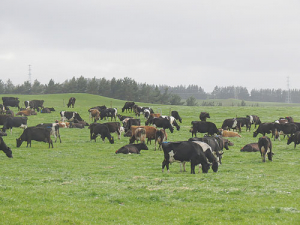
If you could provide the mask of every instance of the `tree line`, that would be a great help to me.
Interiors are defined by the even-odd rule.
[[[249,92],[246,87],[238,87],[232,86],[222,87],[216,86],[212,92],[210,93],[205,92],[203,88],[197,85],[191,85],[185,86],[181,85],[173,87],[165,85],[151,85],[144,83],[138,83],[134,80],[127,77],[120,79],[113,78],[110,80],[103,78],[85,78],[81,75],[78,79],[74,77],[70,80],[66,80],[62,83],[56,83],[51,78],[48,84],[42,84],[37,80],[34,81],[32,85],[29,81],[27,81],[20,85],[14,85],[9,78],[6,83],[0,79],[0,94],[28,94],[26,95],[69,93],[86,93],[104,96],[122,100],[174,105],[193,105],[197,104],[197,100],[218,99],[224,99],[233,98],[245,101],[274,102],[286,102],[289,93],[290,99],[294,103],[300,103],[300,90],[296,89],[293,89],[288,92],[287,90],[277,89],[253,89]],[[183,98],[185,102],[182,101]]]

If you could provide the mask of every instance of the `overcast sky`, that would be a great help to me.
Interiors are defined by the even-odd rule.
[[[190,0],[186,1],[168,0],[84,0],[79,1],[67,0],[42,1],[38,0],[0,0],[0,78],[5,84],[9,78],[15,84],[22,84],[29,78],[28,65],[31,65],[31,81],[37,80],[43,84],[47,84],[51,78],[58,84],[73,77],[98,78],[104,77],[108,79],[130,77],[139,83],[158,84],[171,86],[197,84],[207,92],[211,92],[215,86],[240,86],[247,87],[249,91],[254,88],[277,88],[287,89],[287,76],[290,81],[290,88],[300,89],[300,0],[251,0],[247,1],[233,0]]]

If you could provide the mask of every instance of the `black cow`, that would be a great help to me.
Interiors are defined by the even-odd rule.
[[[18,111],[20,109],[19,102],[21,102],[17,99],[6,99],[8,100],[3,100],[3,105],[5,108],[9,106],[14,107],[18,107]]]
[[[12,128],[14,127],[27,128],[27,122],[28,118],[26,117],[8,117],[5,122],[2,129],[4,132],[8,129],[10,129],[11,133],[12,133]]]
[[[53,149],[53,143],[50,137],[50,133],[51,133],[50,129],[49,129],[42,127],[29,127],[25,129],[22,134],[17,140],[16,138],[17,146],[18,147],[20,147],[23,142],[23,141],[27,141],[27,148],[29,144],[31,148],[31,142],[32,140],[45,142],[48,143],[49,143],[49,149],[50,147],[50,143]]]
[[[258,152],[259,150],[259,148],[258,143],[251,143],[244,146],[244,147],[239,150],[242,152]]]
[[[210,164],[209,164],[201,146],[193,142],[188,141],[184,141],[182,142],[176,142],[162,143],[162,147],[164,152],[164,159],[162,163],[162,172],[164,171],[164,167],[167,167],[168,173],[169,171],[169,164],[175,161],[186,162],[190,162],[191,164],[191,174],[195,174],[195,166],[199,164],[201,164],[203,173],[207,173],[210,167]]]
[[[290,123],[293,123],[294,121],[294,119],[292,117],[289,116],[287,117],[284,118]]]
[[[135,104],[135,102],[125,102],[124,107],[123,105],[122,111],[123,113],[126,109],[126,112],[130,110],[132,112],[133,107]]]
[[[267,153],[268,157],[268,158],[271,162],[272,160],[272,154],[273,156],[272,149],[272,143],[269,137],[266,136],[262,136],[264,137],[259,138],[258,142],[259,150],[261,154],[262,160],[262,162],[265,162],[265,157]]]
[[[122,121],[128,118],[134,118],[130,116],[125,116],[118,114],[117,113],[117,117],[118,117],[120,121]]]
[[[219,131],[214,123],[205,121],[191,121],[192,127],[190,131],[192,132],[192,138],[195,134],[195,138],[197,132],[202,133],[207,133],[209,135],[220,134],[220,131]]]
[[[59,124],[57,123],[42,123],[35,126],[38,127],[42,127],[50,129],[50,134],[54,136],[55,138],[55,142],[57,142],[57,136],[59,139],[61,144],[61,139],[59,131]]]
[[[6,133],[1,130],[0,131],[0,136],[7,136],[7,133]]]
[[[182,123],[182,118],[180,117],[178,112],[176,111],[171,111],[171,116],[172,116],[181,123]]]
[[[13,158],[11,149],[6,145],[2,137],[0,135],[0,150],[1,150],[5,153],[7,157],[12,158]]]
[[[140,126],[140,119],[136,119],[128,118],[130,119],[126,119],[121,122],[123,122],[123,126],[126,133],[129,129],[130,131],[131,126]]]
[[[201,112],[199,116],[200,120],[202,121],[206,121],[207,118],[211,118],[210,117],[209,113],[205,112]]]
[[[287,135],[291,135],[295,133],[298,129],[298,126],[294,123],[282,123],[284,124],[275,123],[274,125],[275,131],[274,142],[277,137],[280,141],[279,133],[283,133],[285,139],[286,134]]]
[[[296,145],[300,143],[300,131],[298,131],[296,132],[290,136],[287,142],[287,146],[288,145],[292,142],[294,142],[294,148],[296,148]]]
[[[255,125],[255,129],[257,125],[261,124],[260,118],[256,115],[248,115],[245,117],[248,117],[250,121],[250,123]]]
[[[92,125],[91,123],[89,127],[90,131],[90,140],[92,140],[94,139],[96,143],[96,138],[99,134],[104,143],[106,137],[112,145],[114,143],[114,139],[111,135],[109,129],[106,125],[102,124],[94,123]]]
[[[237,119],[236,117],[237,122],[237,126],[239,130],[240,133],[241,131],[241,127],[247,126],[246,127],[246,132],[248,129],[250,133],[251,125],[250,118],[248,117],[238,117]]]
[[[7,118],[13,117],[9,114],[0,114],[0,125],[4,125],[5,121],[6,123]]]
[[[238,125],[236,118],[231,118],[233,119],[226,119],[224,120],[221,128],[224,130],[237,129],[237,125]]]
[[[143,150],[148,150],[148,148],[146,144],[144,143],[140,143],[136,144],[129,144],[122,147],[115,152],[116,154],[120,153],[127,154],[140,154],[140,151]]]
[[[74,97],[70,97],[68,102],[67,105],[68,108],[72,106],[73,109],[75,104],[76,98]]]
[[[17,100],[20,98],[16,97],[2,97],[2,100],[3,102],[9,100]]]
[[[26,108],[29,108],[27,107],[34,109],[36,109],[39,113],[39,108],[44,108],[43,106],[44,100],[32,100],[30,101],[25,101],[24,103]]]
[[[157,127],[163,128],[164,130],[169,129],[172,134],[174,130],[174,129],[169,119],[165,118],[153,118],[152,122],[154,126],[155,125]]]
[[[119,141],[120,140],[120,136],[122,131],[123,131],[123,128],[121,127],[119,122],[105,122],[107,123],[102,123],[107,126],[111,134],[112,133],[117,133],[118,137]]]
[[[255,132],[254,130],[253,137],[256,137],[260,132],[264,137],[266,134],[270,134],[270,133],[274,134],[274,129],[275,129],[274,127],[275,123],[261,123],[257,129]]]
[[[71,111],[61,111],[60,113],[61,119],[61,121],[72,121],[76,120],[79,121],[83,121],[83,120],[77,112]]]
[[[111,122],[113,118],[114,118],[116,122],[117,110],[116,108],[106,108],[108,109],[101,110],[100,113],[100,118],[102,121],[105,117],[106,120],[108,117],[111,117]]]

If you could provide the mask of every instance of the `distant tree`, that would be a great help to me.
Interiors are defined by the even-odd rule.
[[[97,81],[95,77],[93,78],[88,82],[87,86],[87,90],[86,92],[90,94],[98,94],[98,90],[99,84],[98,79]]]
[[[4,82],[0,79],[0,94],[4,94],[5,92],[5,86]]]
[[[8,79],[5,85],[5,94],[9,94],[13,93],[13,92],[15,88],[15,87],[10,79]]]
[[[78,93],[86,93],[87,85],[87,80],[82,76],[80,76],[76,81],[77,84],[76,85],[77,89],[76,87],[77,90],[75,91]]]
[[[49,83],[48,84],[47,86],[46,84],[45,90],[45,94],[52,94],[56,93],[56,91],[55,84],[53,79],[50,79]]]
[[[190,96],[186,101],[187,106],[197,106],[198,104],[195,98],[196,97]]]
[[[41,84],[38,80],[35,80],[31,88],[31,94],[43,94],[44,92],[45,86]]]
[[[181,97],[180,96],[176,94],[172,94],[170,97],[170,104],[173,105],[183,105],[184,103],[185,102],[181,102]]]

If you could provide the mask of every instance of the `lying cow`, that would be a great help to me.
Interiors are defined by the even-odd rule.
[[[220,129],[219,128],[220,132],[220,135],[221,133],[222,137],[241,137],[241,135],[240,135],[236,132],[226,130]]]
[[[24,116],[37,115],[37,113],[32,109],[26,109],[21,111],[20,110],[17,114],[16,112],[16,116],[20,116],[18,115]]]
[[[49,129],[42,127],[29,127],[25,129],[22,134],[17,140],[16,138],[17,146],[18,147],[20,147],[23,142],[23,141],[27,141],[27,148],[29,144],[31,148],[31,142],[32,140],[45,142],[48,143],[49,143],[49,149],[51,143],[53,149],[53,143],[50,137],[50,133],[51,133],[50,129]]]
[[[2,137],[0,135],[0,150],[1,150],[5,153],[7,157],[12,158],[13,158],[11,149],[6,145]]]
[[[140,154],[140,151],[143,150],[148,150],[148,148],[146,144],[144,143],[140,143],[136,144],[129,144],[122,147],[115,152],[116,154],[120,153],[127,154]]]
[[[258,152],[259,150],[259,148],[258,143],[251,143],[244,146],[244,147],[239,150],[242,152]]]

